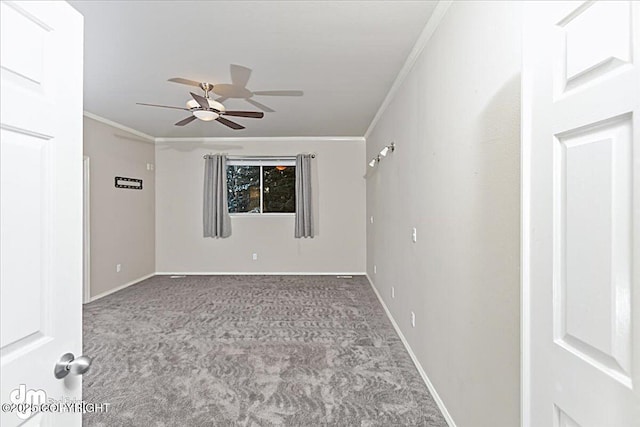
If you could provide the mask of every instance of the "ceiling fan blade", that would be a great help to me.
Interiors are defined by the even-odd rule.
[[[245,100],[256,107],[264,111],[265,112],[275,112],[275,110],[271,109],[271,108],[252,99],[246,98]]]
[[[216,120],[225,125],[235,130],[244,129],[245,127],[239,124],[229,120],[222,117],[218,117]]]
[[[206,98],[196,94],[192,92],[189,93],[192,95],[192,96],[204,110],[209,110],[210,107],[208,102]]]
[[[304,92],[303,91],[295,90],[274,90],[272,91],[254,91],[253,93],[254,95],[271,96],[303,96]]]
[[[245,88],[251,75],[252,71],[251,69],[246,67],[234,64],[230,64],[230,71],[232,83],[235,86],[241,88]]]
[[[196,119],[196,117],[192,115],[176,123],[175,122],[175,126],[184,126],[187,124],[188,124]]]
[[[263,112],[245,111],[226,111],[221,114],[225,115],[241,117],[254,118],[261,118],[265,117]]]
[[[168,81],[181,84],[193,86],[200,87],[200,82],[195,82],[197,81],[182,78],[178,77],[174,77],[176,78],[172,78],[168,79]]]
[[[183,107],[179,107],[162,105],[153,104],[143,103],[136,103],[137,105],[150,106],[166,108],[177,109],[184,110],[188,111],[188,109]]]

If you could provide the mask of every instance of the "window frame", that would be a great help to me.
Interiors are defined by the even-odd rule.
[[[229,212],[229,215],[233,217],[239,217],[284,216],[295,216],[295,212],[263,212],[264,206],[264,176],[263,167],[268,166],[288,166],[296,167],[296,162],[295,158],[261,158],[257,157],[250,159],[228,159],[226,165],[228,169],[230,166],[252,166],[260,168],[260,212],[250,213],[252,212]]]

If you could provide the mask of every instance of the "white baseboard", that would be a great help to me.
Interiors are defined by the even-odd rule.
[[[255,275],[312,275],[335,276],[340,275],[363,276],[367,274],[364,272],[156,272],[155,275],[188,275],[186,276],[195,275],[246,275],[248,276]]]
[[[457,427],[454,421],[434,387],[402,332],[375,286],[367,273],[366,276],[373,290],[384,309],[386,314],[389,319],[416,367],[431,394],[447,423],[451,427]]]
[[[105,292],[91,297],[88,302],[92,302],[123,289],[147,279],[156,275],[156,273],[149,274],[129,282]]]

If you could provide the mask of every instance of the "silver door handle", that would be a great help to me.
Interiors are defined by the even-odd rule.
[[[74,375],[82,375],[88,371],[92,363],[92,359],[86,356],[81,356],[76,359],[72,353],[65,353],[55,365],[54,374],[57,379],[61,379],[65,377],[70,373]]]

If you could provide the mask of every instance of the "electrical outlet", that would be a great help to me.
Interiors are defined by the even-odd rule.
[[[377,274],[377,267],[378,266],[374,265],[373,270],[374,274]]]
[[[412,230],[412,240],[415,244],[417,241],[417,228],[414,227]]]
[[[414,327],[415,329],[416,323],[415,313],[411,312],[411,323],[412,327]]]
[[[253,253],[252,256],[253,261],[256,261],[258,259],[258,255],[257,253]]]
[[[391,297],[394,298],[395,298],[395,287],[392,286],[391,289]]]
[[[121,264],[116,264],[116,271],[117,273],[121,272]]]

